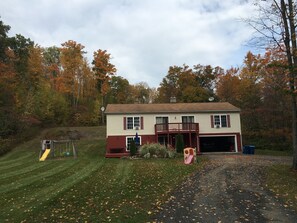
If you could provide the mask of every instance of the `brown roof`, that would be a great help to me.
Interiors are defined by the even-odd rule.
[[[208,102],[206,103],[177,103],[155,104],[108,104],[105,113],[108,114],[139,114],[172,113],[194,113],[217,112],[240,112],[240,109],[227,102]]]

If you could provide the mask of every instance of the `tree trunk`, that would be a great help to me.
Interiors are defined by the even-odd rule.
[[[293,65],[291,70],[290,70],[292,81],[291,79],[292,100],[292,126],[293,146],[293,169],[297,170],[297,115],[296,94],[295,92],[296,88],[296,78],[297,58],[297,54],[296,33],[296,24],[294,16],[294,7],[293,2],[292,0],[288,0],[288,6],[289,10],[288,17],[290,29],[291,48],[292,64]]]
[[[296,98],[295,94],[292,94],[292,129],[293,147],[293,169],[297,170],[297,113]]]
[[[280,0],[280,9],[283,23],[284,33],[284,43],[286,48],[286,52],[287,60],[289,68],[289,85],[291,93],[292,105],[292,128],[293,150],[293,166],[292,164],[293,169],[297,169],[297,112],[296,99],[295,88],[296,90],[295,84],[296,80],[297,57],[297,46],[296,41],[294,12],[294,8],[292,0],[288,0],[288,4],[286,4],[285,0]]]

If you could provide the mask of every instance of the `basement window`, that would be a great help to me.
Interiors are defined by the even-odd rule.
[[[130,151],[130,146],[132,141],[135,140],[135,136],[130,136],[126,137],[126,151]],[[139,140],[138,138],[139,141],[139,145],[141,145],[141,136],[138,136]]]

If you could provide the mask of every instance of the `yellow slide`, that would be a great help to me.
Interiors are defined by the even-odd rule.
[[[50,149],[46,149],[45,152],[44,152],[39,160],[40,161],[44,161],[47,157],[50,152]]]

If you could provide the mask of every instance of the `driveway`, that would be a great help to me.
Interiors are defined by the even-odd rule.
[[[297,213],[272,194],[270,191],[265,188],[263,177],[265,168],[268,166],[276,163],[281,164],[287,164],[291,165],[293,159],[289,157],[278,157],[247,155],[209,155],[210,162],[205,167],[205,168],[190,178],[172,193],[171,197],[161,208],[160,212],[153,217],[152,221],[157,222],[213,222],[217,223],[242,222],[280,222],[297,223]]]

